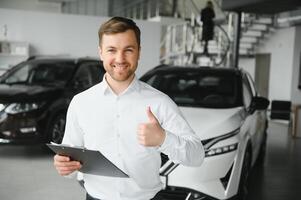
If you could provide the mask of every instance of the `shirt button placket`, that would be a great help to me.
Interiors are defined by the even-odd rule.
[[[120,132],[119,134],[120,128],[120,116],[121,118],[120,113],[120,99],[118,96],[116,99],[116,105],[117,105],[116,107],[117,111],[116,116],[116,130],[115,134],[117,139],[117,153],[118,157],[121,157],[120,148]]]

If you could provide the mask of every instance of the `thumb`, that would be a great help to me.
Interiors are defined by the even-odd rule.
[[[147,112],[148,118],[151,123],[159,123],[157,119],[153,113],[152,112],[150,106],[147,107]]]

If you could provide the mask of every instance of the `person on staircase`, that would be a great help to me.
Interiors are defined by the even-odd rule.
[[[203,52],[205,55],[209,55],[208,48],[208,42],[211,40],[213,40],[214,32],[214,22],[213,20],[215,17],[214,7],[212,2],[210,1],[208,1],[205,8],[202,9],[200,14],[201,18],[200,20],[201,20],[203,28],[202,29],[202,39],[200,40],[204,41],[204,48]]]

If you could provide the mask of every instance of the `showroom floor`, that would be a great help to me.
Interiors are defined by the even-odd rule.
[[[301,195],[300,182],[301,184],[301,138],[294,139],[289,135],[287,126],[280,123],[271,122],[268,132],[267,148],[264,163],[256,165],[251,174],[249,194],[248,200],[269,200],[300,199]]]
[[[83,200],[85,196],[85,192],[77,182],[73,180],[59,176],[55,170],[53,164],[53,156],[50,151],[48,151],[40,146],[29,147],[23,146],[0,146],[0,200]]]
[[[52,159],[52,154],[39,146],[30,147],[22,146],[13,146],[5,145],[0,147],[0,200],[22,200],[26,199],[33,200],[55,200],[60,199],[69,200],[83,200],[85,195],[84,191],[75,180],[61,177],[57,174],[53,166]],[[301,195],[300,185],[301,181],[301,172],[299,172],[301,168],[301,139],[292,139],[288,133],[287,125],[275,122],[271,122],[268,132],[268,137],[267,150],[264,163],[256,165],[251,175],[249,200],[271,200],[298,199]]]

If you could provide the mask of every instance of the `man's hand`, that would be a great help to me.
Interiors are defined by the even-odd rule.
[[[146,113],[147,111],[147,114],[149,121],[150,122],[146,123],[139,124],[138,129],[138,133],[137,138],[138,136],[138,141],[141,145],[146,146],[157,146],[162,145],[163,141],[164,142],[166,134],[164,129],[161,127],[159,122],[152,112],[151,111],[150,107],[148,107]]]
[[[69,157],[67,156],[55,155],[54,158],[54,165],[59,174],[63,176],[68,175],[75,171],[80,169],[82,167],[80,163],[81,162],[75,161],[71,161]]]

